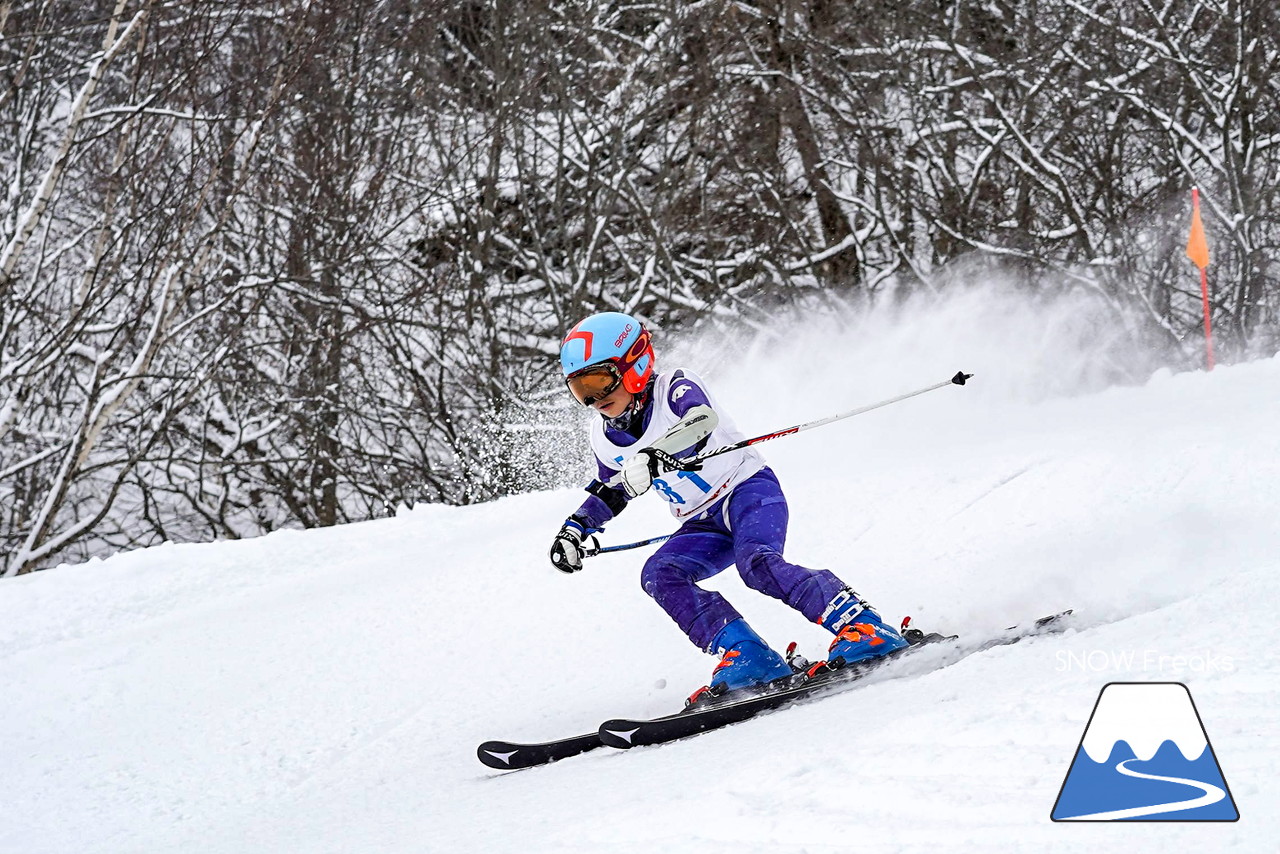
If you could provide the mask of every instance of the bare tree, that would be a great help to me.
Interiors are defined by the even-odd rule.
[[[1214,317],[1228,360],[1280,347],[1277,286],[1280,11],[1266,0],[908,2],[677,0],[530,4],[496,0],[296,0],[265,6],[245,0],[98,0],[86,4],[6,0],[0,10],[0,417],[0,550],[6,575],[156,541],[250,536],[280,527],[328,525],[385,514],[414,500],[469,502],[571,479],[562,462],[573,411],[560,405],[554,358],[563,329],[588,311],[623,308],[663,331],[702,322],[764,326],[781,304],[823,311],[951,287],[956,266],[973,257],[998,265],[1034,292],[1084,287],[1111,308],[1118,333],[1193,365],[1199,301],[1183,255],[1189,187],[1203,189],[1213,250]]]

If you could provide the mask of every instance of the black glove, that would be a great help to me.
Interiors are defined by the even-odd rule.
[[[566,521],[554,539],[549,551],[549,558],[554,567],[561,572],[570,573],[581,570],[584,551],[582,544],[587,532],[585,528],[571,518]]]

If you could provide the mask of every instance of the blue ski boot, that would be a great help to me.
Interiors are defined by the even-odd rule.
[[[728,691],[761,685],[793,675],[793,670],[781,655],[768,646],[741,617],[723,627],[712,642],[711,649],[721,654],[721,659],[713,671],[710,685],[699,689],[686,702],[687,707],[705,697],[716,697]]]
[[[827,667],[833,669],[855,663],[881,657],[906,647],[909,643],[898,631],[883,622],[881,618],[869,605],[850,589],[846,588],[829,603],[818,622],[836,636],[829,649]]]

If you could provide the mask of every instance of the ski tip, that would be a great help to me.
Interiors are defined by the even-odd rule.
[[[961,371],[956,374],[952,379],[951,382],[957,385],[965,385],[967,381],[972,378],[974,374]]]
[[[1060,620],[1063,620],[1073,615],[1074,609],[1066,609],[1066,610],[1040,618],[1036,621],[1035,626],[1039,628],[1052,624]]]

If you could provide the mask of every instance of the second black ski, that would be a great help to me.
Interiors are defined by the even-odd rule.
[[[927,641],[909,646],[895,654],[831,671],[791,686],[735,701],[720,702],[712,701],[703,706],[697,705],[675,714],[655,719],[613,719],[602,724],[599,731],[600,741],[607,746],[622,749],[645,745],[659,744],[700,734],[746,720],[762,713],[841,691],[857,684],[866,677],[884,668],[895,669],[892,665],[933,642]],[[1026,628],[1012,627],[997,637],[975,644],[956,644],[941,661],[926,672],[944,668],[981,651],[1018,642],[1027,638],[1065,630],[1070,610],[1040,619]],[[951,640],[934,635],[936,641]]]

